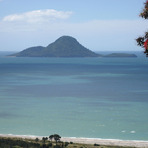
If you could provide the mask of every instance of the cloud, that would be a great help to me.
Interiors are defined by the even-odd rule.
[[[26,13],[18,15],[13,15],[9,18],[8,16],[3,18],[3,21],[0,21],[0,38],[1,46],[3,46],[9,50],[9,46],[14,49],[21,49],[35,45],[41,45],[46,46],[62,35],[70,35],[78,39],[78,41],[88,48],[95,51],[96,50],[139,50],[139,47],[137,47],[135,39],[139,36],[144,34],[145,31],[147,31],[148,22],[144,20],[139,19],[135,20],[92,20],[85,22],[76,22],[64,21],[70,16],[72,12],[62,12],[54,10],[52,14],[50,10],[49,12],[46,10],[39,12],[40,16],[32,14],[38,14],[37,11],[33,11]],[[7,44],[7,40],[9,40],[9,44]],[[49,14],[50,11],[50,16]]]
[[[14,14],[6,16],[1,20],[4,22],[21,22],[34,23],[43,22],[47,22],[60,19],[65,19],[69,18],[72,13],[71,11],[59,11],[52,9],[47,9],[45,10],[38,10],[27,12],[20,14]]]

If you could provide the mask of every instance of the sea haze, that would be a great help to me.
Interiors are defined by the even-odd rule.
[[[148,140],[148,90],[148,59],[143,57],[133,58],[24,58],[2,57],[1,55],[0,60],[0,134],[31,135],[47,136],[52,134],[57,133],[64,137],[79,137],[96,138],[113,139],[136,140]]]

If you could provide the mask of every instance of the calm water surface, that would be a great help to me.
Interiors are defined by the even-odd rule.
[[[57,133],[65,137],[84,137],[93,138],[116,139],[143,140],[148,140],[148,63],[148,59],[140,57],[138,58],[20,58],[0,57],[0,134],[31,135],[47,136],[51,134]]]

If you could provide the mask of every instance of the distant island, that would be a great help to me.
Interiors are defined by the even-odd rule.
[[[54,42],[50,44],[46,47],[39,46],[35,47],[31,47],[24,50],[18,53],[12,55],[12,56],[21,57],[97,57],[102,56],[90,50],[81,45],[75,38],[68,36],[63,36],[59,38]]]
[[[134,54],[129,54],[119,53],[121,54],[116,53],[107,55],[102,55],[94,52],[88,49],[82,45],[74,38],[70,36],[63,36],[59,38],[54,42],[50,44],[46,47],[40,46],[31,47],[24,50],[20,52],[13,54],[9,55],[11,56],[20,57],[138,57]]]
[[[104,55],[104,57],[138,57],[134,54],[130,54],[124,53],[111,53],[113,54]]]

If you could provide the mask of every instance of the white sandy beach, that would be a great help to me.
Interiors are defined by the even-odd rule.
[[[61,141],[66,142],[82,143],[83,144],[98,144],[102,145],[115,146],[130,146],[140,148],[148,148],[148,141],[144,141],[130,140],[123,140],[107,139],[91,138],[84,138],[68,137],[63,137],[62,136]],[[26,135],[18,135],[4,134],[0,134],[0,137],[13,137],[11,138],[15,137],[22,138],[33,139],[37,138],[42,139],[42,136],[34,136],[30,135],[32,136]],[[45,136],[43,137],[47,137],[49,136]]]
[[[93,144],[97,143],[96,144],[104,145],[119,146],[131,146],[139,148],[148,148],[148,141],[139,141],[123,140],[119,140],[109,139],[105,139],[89,138],[61,138],[62,142],[63,141],[71,142],[70,141],[77,143]]]

